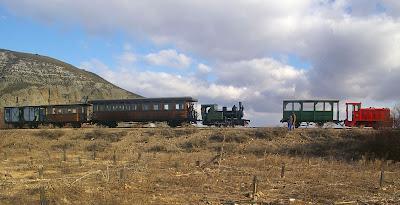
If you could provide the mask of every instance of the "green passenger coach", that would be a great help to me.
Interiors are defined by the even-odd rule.
[[[296,122],[295,126],[298,127],[303,122],[309,123],[313,122],[321,126],[326,122],[330,122],[339,123],[339,100],[283,100],[283,117],[281,122],[287,122],[290,116],[293,112],[296,116]]]

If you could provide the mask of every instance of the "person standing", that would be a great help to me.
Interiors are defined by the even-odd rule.
[[[292,113],[292,130],[294,130],[296,125],[296,115],[293,111]]]
[[[292,130],[293,118],[293,117],[291,114],[288,118],[287,122],[288,124],[288,129],[289,131]]]

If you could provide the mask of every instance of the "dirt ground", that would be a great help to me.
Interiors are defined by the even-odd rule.
[[[122,128],[110,129],[92,128],[72,129],[0,130],[0,204],[204,204],[271,204],[400,204],[400,131],[392,130],[380,131],[365,129],[344,130],[322,129],[297,130],[289,132],[281,128],[231,128],[227,129],[211,128]],[[254,178],[256,182],[256,190],[254,191]]]

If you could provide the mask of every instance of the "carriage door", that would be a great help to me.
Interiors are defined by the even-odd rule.
[[[353,121],[353,117],[354,105],[350,103],[346,103],[346,120],[350,122],[352,122]]]

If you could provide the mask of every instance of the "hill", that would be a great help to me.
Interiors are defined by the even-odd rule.
[[[0,49],[0,107],[8,106],[23,105],[58,104],[79,102],[85,95],[92,99],[110,99],[133,98],[139,98],[140,96],[113,85],[104,79],[93,73],[75,67],[71,65],[53,58],[36,54],[23,53]]]

